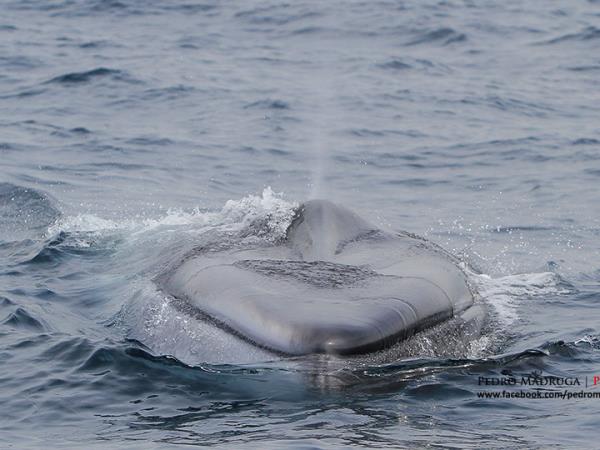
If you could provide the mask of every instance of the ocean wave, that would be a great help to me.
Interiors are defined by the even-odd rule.
[[[573,41],[585,42],[600,39],[600,28],[592,26],[588,26],[580,31],[573,33],[568,33],[553,39],[543,42],[546,44],[554,44]]]
[[[465,42],[467,39],[467,35],[448,27],[444,27],[419,33],[416,37],[406,43],[407,46],[413,46],[423,44],[428,44],[432,43],[439,44],[446,46],[451,44]]]
[[[571,145],[598,145],[600,144],[600,140],[592,138],[581,138],[574,140]]]
[[[490,305],[495,313],[495,318],[504,328],[513,324],[519,319],[518,310],[524,300],[536,297],[542,298],[551,295],[565,295],[572,294],[575,288],[569,283],[557,274],[553,272],[541,272],[510,275],[494,278],[484,274],[470,274],[470,278],[477,287],[479,294],[484,300],[486,304]]]
[[[282,100],[277,99],[271,100],[273,99],[266,99],[264,100],[259,100],[248,104],[244,106],[244,109],[265,109],[284,110],[291,109],[288,103]]]
[[[111,69],[103,67],[81,72],[72,72],[63,74],[55,77],[47,81],[46,83],[51,84],[74,85],[83,84],[100,79],[108,79],[114,81],[129,82],[127,83],[138,82],[122,70]]]
[[[308,19],[316,19],[322,15],[316,11],[310,11],[298,12],[283,5],[272,5],[270,6],[262,6],[250,10],[246,10],[235,13],[235,17],[253,25],[272,25],[281,26]]]
[[[37,190],[8,183],[0,183],[0,216],[2,219],[0,222],[0,241],[17,240],[38,236],[40,231],[54,223],[60,217],[60,213],[55,205],[55,201],[48,195]]]
[[[48,328],[41,319],[36,318],[33,314],[22,307],[18,307],[10,313],[4,319],[0,319],[0,324],[12,328],[30,330],[28,331],[42,332],[46,331]]]
[[[12,70],[16,69],[21,70],[29,70],[37,68],[43,65],[42,60],[20,55],[18,56],[0,56],[0,67],[3,67],[8,70]]]

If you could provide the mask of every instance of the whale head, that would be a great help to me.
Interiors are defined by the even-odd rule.
[[[268,351],[289,355],[303,355],[323,353],[344,354],[368,353],[389,347],[412,336],[416,333],[445,321],[472,306],[474,300],[463,272],[443,251],[421,239],[409,235],[383,232],[348,209],[324,200],[310,200],[299,207],[288,229],[284,240],[256,246],[195,250],[167,275],[163,285],[165,290],[217,326]]]

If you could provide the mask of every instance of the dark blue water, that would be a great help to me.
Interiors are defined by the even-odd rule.
[[[60,1],[0,1],[0,448],[166,448],[180,444],[266,448],[406,447],[503,448],[596,447],[598,398],[544,399],[478,399],[478,377],[525,376],[536,373],[559,378],[600,376],[600,201],[600,4],[596,1],[542,1],[302,2]],[[424,235],[463,259],[491,315],[485,333],[462,352],[443,355],[424,344],[420,357],[379,364],[346,365],[343,360],[262,362],[242,349],[205,348],[197,322],[173,309],[152,282],[174,253],[244,230],[256,219],[267,225],[261,240],[281,235],[296,204],[315,195],[344,204],[385,229],[402,229]],[[563,391],[562,387],[543,386],[524,390]]]

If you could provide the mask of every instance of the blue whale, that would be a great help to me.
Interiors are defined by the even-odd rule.
[[[365,354],[391,347],[422,331],[453,319],[481,325],[485,312],[474,299],[475,295],[456,259],[441,248],[420,237],[407,233],[392,233],[381,230],[349,210],[324,200],[310,200],[299,207],[284,239],[276,243],[226,247],[206,246],[190,253],[161,279],[162,289],[198,311],[204,319],[260,348],[282,355],[336,354],[341,355]]]

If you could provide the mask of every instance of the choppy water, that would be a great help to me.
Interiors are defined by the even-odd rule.
[[[0,1],[0,448],[162,448],[183,443],[228,447],[239,443],[254,448],[367,447],[546,448],[553,446],[596,447],[598,399],[542,400],[477,398],[478,378],[505,374],[583,377],[600,373],[600,332],[596,318],[600,292],[600,208],[597,195],[600,178],[600,2],[584,1],[263,2],[55,1]],[[294,205],[313,195],[340,202],[387,229],[404,229],[426,236],[465,260],[475,270],[471,277],[490,308],[490,328],[466,353],[449,359],[423,349],[423,358],[356,367],[306,366],[293,361],[273,364],[216,363],[203,362],[192,323],[172,310],[151,282],[172,254],[210,238],[243,229],[256,217],[267,225],[265,239],[282,232]]]

